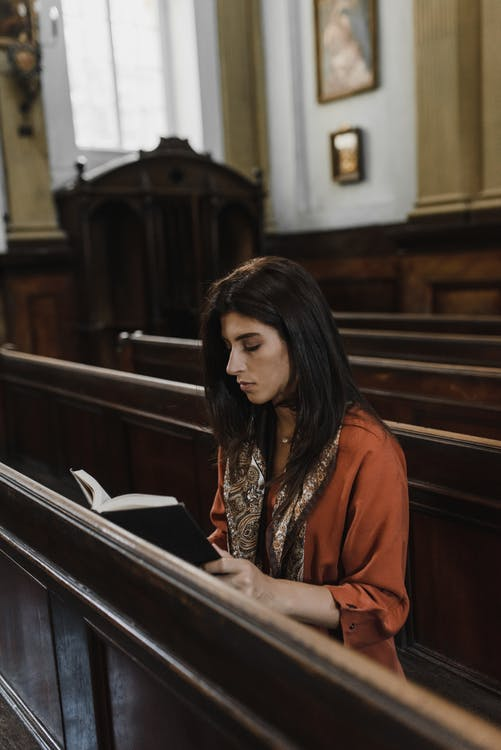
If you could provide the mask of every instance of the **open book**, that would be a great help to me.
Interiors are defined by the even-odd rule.
[[[111,498],[97,480],[84,470],[74,470],[70,470],[80,487],[92,510],[125,529],[187,561],[198,565],[218,558],[219,554],[210,543],[183,503],[179,503],[174,497],[135,493],[127,494]]]

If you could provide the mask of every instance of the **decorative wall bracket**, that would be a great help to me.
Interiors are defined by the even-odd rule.
[[[23,98],[20,106],[20,110],[23,115],[27,115],[40,90],[41,56],[39,42],[18,41],[8,45],[6,51],[8,60],[15,78],[21,90]]]
[[[23,120],[18,129],[19,136],[33,136],[33,129],[28,119],[31,108],[40,90],[41,54],[38,40],[37,3],[33,0],[26,0],[22,2],[15,0],[0,0],[0,47],[6,51],[6,58],[22,97],[19,107]]]

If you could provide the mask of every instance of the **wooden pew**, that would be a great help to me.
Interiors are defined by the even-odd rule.
[[[340,332],[346,350],[349,355],[371,356],[443,363],[501,367],[501,336],[489,336],[474,334],[454,334],[362,329],[352,328],[341,328]]]
[[[52,488],[82,502],[81,494],[68,468],[84,468],[94,475],[111,495],[134,491],[172,494],[183,500],[204,529],[209,531],[208,512],[215,485],[215,447],[208,427],[203,389],[179,382],[167,384],[154,378],[25,354],[3,347],[0,351],[0,378],[2,389],[0,401],[0,454],[11,465],[39,479]]]
[[[383,418],[392,420],[492,438],[501,440],[501,368],[445,364],[352,355],[350,361],[357,384]],[[193,383],[202,384],[200,341],[143,335],[139,332],[120,339],[122,366],[130,370],[174,380],[181,376]]]
[[[404,450],[407,462],[411,511],[407,582],[411,603],[411,609],[400,654],[407,675],[441,691],[448,685],[444,694],[464,705],[476,706],[479,711],[500,718],[495,702],[501,710],[501,661],[498,640],[501,612],[495,604],[492,609],[486,604],[498,588],[498,571],[501,564],[501,478],[500,474],[501,442],[389,422]],[[456,682],[450,677],[458,673],[473,685],[483,685],[487,692],[481,695],[467,689],[466,682]]]
[[[501,368],[465,366],[368,357],[350,356],[350,362],[357,384],[382,417],[386,419],[497,439],[501,439]]]
[[[207,427],[202,389],[195,386],[23,354],[4,348],[0,351],[0,426],[0,457],[53,487],[62,487],[80,502],[80,493],[68,475],[69,466],[89,469],[112,494],[133,490],[173,493],[186,502],[207,530],[207,515],[216,483],[213,442]],[[498,586],[498,570],[501,566],[501,442],[406,425],[390,423],[403,445],[408,461],[411,508],[411,540],[409,556],[409,585],[413,610],[401,644],[402,659],[409,674],[442,692],[447,691],[457,701],[501,720],[501,654],[497,646],[501,623],[501,614],[495,605],[484,610]]]
[[[468,334],[501,336],[501,316],[489,316],[479,315],[475,316],[415,313],[365,313],[334,311],[334,317],[339,328],[375,329],[441,333],[450,334]]]
[[[117,349],[120,368],[127,371],[145,374],[160,378],[189,383],[203,385],[201,346],[200,340],[194,339],[147,335],[140,331],[129,333],[125,331],[118,334]]]
[[[114,747],[121,750],[143,750],[213,748],[332,748],[337,742],[355,750],[415,748],[494,750],[501,746],[500,729],[399,678],[305,626],[270,611],[204,573],[133,536],[0,463],[0,572],[1,642],[10,645],[0,653],[0,690],[43,747],[65,750]]]

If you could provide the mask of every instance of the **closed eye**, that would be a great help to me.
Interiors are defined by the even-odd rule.
[[[246,346],[244,347],[244,351],[249,352],[253,352],[259,349],[261,345],[259,344],[252,346]]]

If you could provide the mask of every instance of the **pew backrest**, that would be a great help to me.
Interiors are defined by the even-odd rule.
[[[406,423],[497,439],[501,439],[501,368],[459,365],[357,356],[353,355],[349,360],[357,385],[383,418]]]
[[[493,336],[465,334],[430,333],[419,332],[341,328],[340,331],[346,352],[351,355],[370,356],[443,363],[501,367],[501,336]]]
[[[2,688],[9,691],[11,704],[26,718],[34,735],[47,746],[60,748],[107,747],[159,750],[168,745],[181,748],[331,748],[334,740],[355,750],[416,748],[492,750],[501,746],[501,733],[497,728],[403,680],[308,628],[260,606],[207,574],[153,547],[6,466],[0,464],[0,574],[4,584],[0,593],[0,607],[8,614],[0,619],[1,642],[11,644],[0,653]]]
[[[93,475],[112,496],[135,491],[163,494],[171,494],[184,502],[204,529],[209,530],[208,513],[216,485],[215,446],[208,424],[203,389],[195,385],[162,381],[156,378],[20,353],[4,347],[0,351],[0,453],[8,463],[39,478],[54,489],[82,502],[81,493],[69,472],[70,468],[83,468]]]
[[[501,336],[501,316],[474,315],[470,316],[460,315],[417,313],[365,313],[333,311],[334,318],[339,328],[378,329],[397,331],[432,332],[450,334],[471,334]]]
[[[73,491],[75,499],[81,500],[79,492],[68,472],[69,468],[87,468],[113,494],[135,490],[174,494],[187,503],[203,527],[209,530],[208,513],[216,485],[215,448],[205,415],[203,390],[199,387],[4,350],[0,350],[1,457],[51,486]],[[501,632],[501,612],[494,606],[486,618],[478,615],[496,587],[501,562],[501,442],[415,426],[389,423],[402,443],[407,458],[411,507],[411,540],[409,556],[409,576],[412,610],[406,635],[408,650],[454,666],[482,684],[497,685],[501,696],[501,657],[495,633]],[[458,617],[450,617],[459,597],[464,606]]]
[[[349,359],[357,383],[377,411],[386,419],[497,439],[501,439],[501,368],[458,365],[380,357],[351,355]],[[175,380],[180,377],[198,385],[203,382],[199,341],[134,334],[122,340],[122,349],[125,365],[130,370]]]

